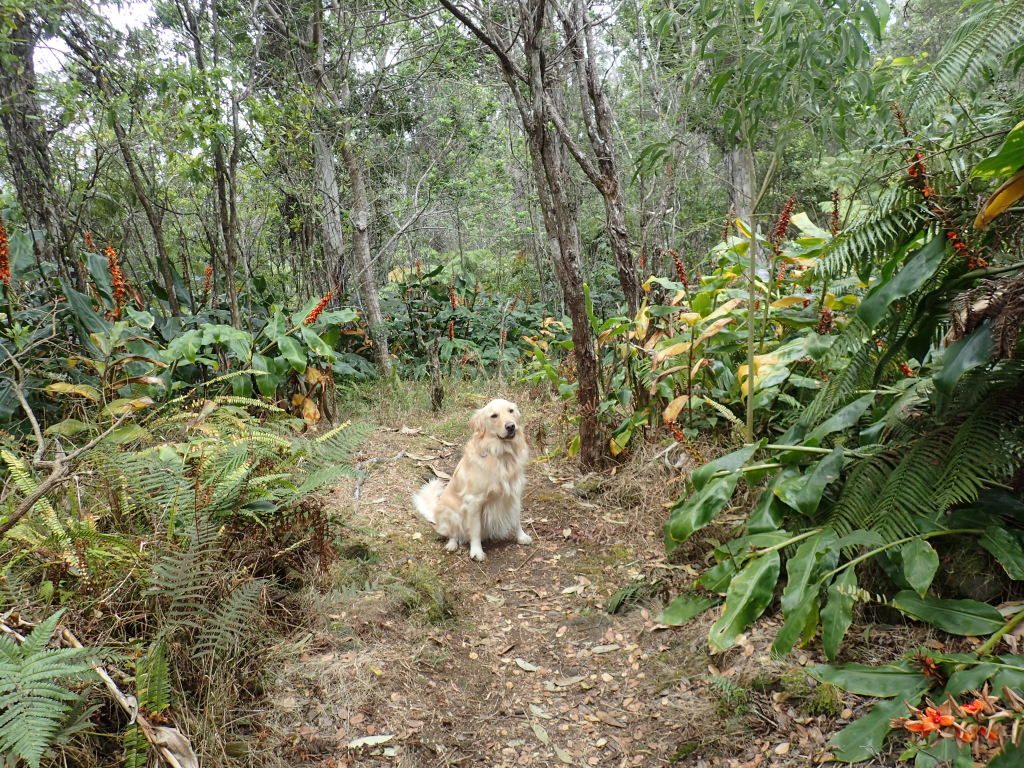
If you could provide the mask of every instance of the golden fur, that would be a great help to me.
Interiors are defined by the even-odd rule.
[[[515,404],[503,399],[495,399],[474,413],[470,421],[472,436],[465,446],[462,457],[448,482],[436,478],[423,486],[413,497],[417,511],[434,526],[439,535],[448,538],[447,550],[454,553],[461,544],[469,543],[471,559],[484,560],[482,541],[515,538],[519,544],[530,544],[532,540],[523,530],[521,524],[521,498],[525,480],[525,468],[528,458],[528,448],[519,423],[519,409]]]

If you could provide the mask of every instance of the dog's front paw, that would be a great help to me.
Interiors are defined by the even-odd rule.
[[[446,547],[446,551],[450,553],[456,552],[459,546],[458,540],[456,538],[452,538],[448,540]]]
[[[532,544],[532,538],[527,534],[523,531],[519,531],[516,540],[518,544],[523,545],[527,545]]]
[[[481,547],[472,547],[470,551],[470,555],[471,559],[478,561],[483,561],[485,558],[485,554]]]

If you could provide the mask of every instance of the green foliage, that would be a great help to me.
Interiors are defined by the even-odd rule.
[[[0,635],[0,753],[9,758],[21,758],[34,768],[38,767],[43,756],[54,743],[67,723],[75,707],[83,701],[83,695],[69,688],[70,684],[91,679],[93,675],[88,658],[92,652],[84,648],[48,648],[61,616],[59,610],[37,625],[20,644],[7,635]]]

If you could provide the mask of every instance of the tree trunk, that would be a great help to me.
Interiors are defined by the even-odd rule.
[[[378,287],[376,283],[369,243],[369,204],[361,162],[347,142],[342,144],[341,152],[349,174],[352,191],[353,254],[358,275],[358,281],[362,291],[370,338],[373,344],[374,359],[382,375],[386,377],[392,373],[387,339],[380,308]]]
[[[344,289],[345,266],[344,245],[339,188],[333,150],[319,129],[313,129],[314,160],[318,193],[321,199],[320,225],[323,242],[324,257],[329,270],[339,278],[339,288]]]
[[[79,291],[87,291],[86,271],[70,245],[66,226],[58,211],[58,194],[52,182],[53,174],[45,122],[36,98],[37,87],[33,56],[40,32],[35,25],[41,22],[29,7],[22,13],[12,14],[0,38],[0,116],[7,138],[7,152],[19,205],[33,236],[38,258],[57,265],[63,275],[72,276]],[[35,238],[34,232],[46,233],[44,238]]]

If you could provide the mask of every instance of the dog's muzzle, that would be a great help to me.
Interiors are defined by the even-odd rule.
[[[514,422],[509,422],[505,424],[505,434],[502,439],[510,439],[514,438],[516,431],[516,426]]]

